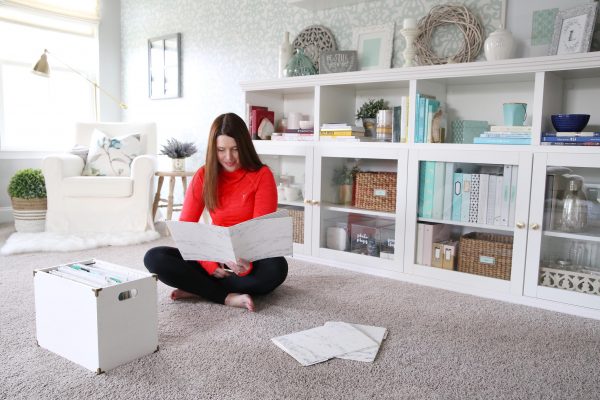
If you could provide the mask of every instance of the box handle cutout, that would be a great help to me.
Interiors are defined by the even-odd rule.
[[[128,299],[136,297],[138,291],[136,290],[138,289],[133,289],[125,291],[119,293],[118,298],[119,301],[123,301]]]

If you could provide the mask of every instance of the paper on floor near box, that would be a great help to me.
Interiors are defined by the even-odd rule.
[[[378,344],[359,330],[348,324],[339,322],[278,337],[271,339],[276,345],[293,357],[304,366],[310,365],[325,361],[336,356],[349,353],[371,347]]]
[[[279,211],[229,227],[225,227],[187,222],[173,221],[166,222],[180,252],[185,260],[199,260],[225,262],[240,259],[253,261],[272,257],[290,255],[293,249],[292,234],[292,219],[286,211]]]
[[[350,325],[362,332],[376,342],[377,344],[361,350],[336,356],[336,358],[366,362],[373,362],[377,355],[382,342],[387,336],[387,329],[383,327],[372,326],[350,323]],[[337,324],[340,322],[328,321],[325,325]]]

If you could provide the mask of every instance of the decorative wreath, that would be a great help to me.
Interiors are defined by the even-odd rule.
[[[446,4],[433,7],[428,15],[420,19],[418,25],[419,33],[414,43],[416,52],[417,59],[420,65],[442,64],[449,63],[469,62],[475,59],[480,52],[483,40],[483,29],[479,21],[473,13],[466,7],[462,5],[450,5]],[[440,26],[450,24],[454,24],[463,33],[464,41],[458,53],[453,56],[447,57],[440,57],[435,54],[431,48],[432,37],[436,28]]]

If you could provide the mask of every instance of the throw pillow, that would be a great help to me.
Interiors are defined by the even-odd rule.
[[[132,160],[140,154],[142,149],[141,145],[140,134],[132,134],[115,137],[110,137],[95,128],[92,137],[90,147],[85,166],[82,175],[93,176],[129,176],[131,172],[130,167]]]

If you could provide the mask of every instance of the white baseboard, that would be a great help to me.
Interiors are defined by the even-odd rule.
[[[11,207],[0,207],[0,223],[2,223],[13,222],[14,220]]]

